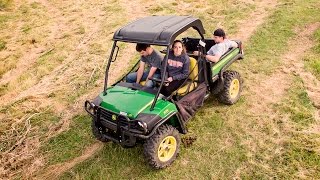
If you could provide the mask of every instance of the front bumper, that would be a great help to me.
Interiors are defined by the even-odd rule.
[[[98,106],[93,103],[89,101],[85,101],[85,109],[92,117],[95,124],[100,127],[107,129],[106,133],[103,133],[102,136],[109,140],[120,144],[126,146],[135,146],[137,138],[142,139],[146,139],[151,136],[144,135],[148,132],[147,127],[143,127],[139,125],[137,120],[130,120],[127,116],[109,111],[100,106]]]

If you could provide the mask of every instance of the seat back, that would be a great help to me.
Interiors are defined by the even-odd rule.
[[[177,95],[182,96],[183,96],[190,92],[197,87],[197,82],[192,82],[198,80],[198,66],[197,62],[195,58],[190,57],[189,75],[187,83],[183,86],[177,90]]]
[[[190,74],[188,78],[190,80],[198,80],[198,67],[197,60],[195,58],[191,57],[190,56],[190,61],[189,72]]]

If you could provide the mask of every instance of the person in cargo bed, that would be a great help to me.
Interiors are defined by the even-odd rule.
[[[219,28],[220,29],[216,29],[213,33],[213,38],[216,44],[212,46],[209,50],[206,55],[203,55],[205,59],[206,59],[209,61],[214,62],[214,63],[219,61],[220,57],[225,53],[231,48],[234,47],[238,47],[238,44],[234,41],[230,40],[226,38],[226,35],[223,29]],[[194,51],[193,54],[197,56],[199,55],[199,53],[198,51]]]

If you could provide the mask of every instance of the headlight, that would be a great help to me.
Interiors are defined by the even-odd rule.
[[[147,124],[145,122],[139,121],[138,120],[138,124],[143,130],[145,134],[147,131]]]

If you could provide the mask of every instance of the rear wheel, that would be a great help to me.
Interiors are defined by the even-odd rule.
[[[223,73],[224,83],[223,89],[221,91],[218,95],[218,100],[223,103],[231,105],[232,104],[236,103],[240,97],[241,92],[242,88],[242,81],[239,73],[235,71],[227,71]]]
[[[95,138],[102,142],[108,142],[109,140],[104,137],[103,134],[104,133],[106,133],[106,129],[102,127],[97,125],[97,123],[93,120],[91,126],[92,128],[92,132]]]
[[[149,164],[153,167],[157,169],[165,168],[166,167],[170,165],[176,158],[179,152],[180,144],[181,141],[180,136],[178,130],[173,127],[170,125],[164,125],[160,126],[156,133],[147,140],[144,145],[144,154]]]

